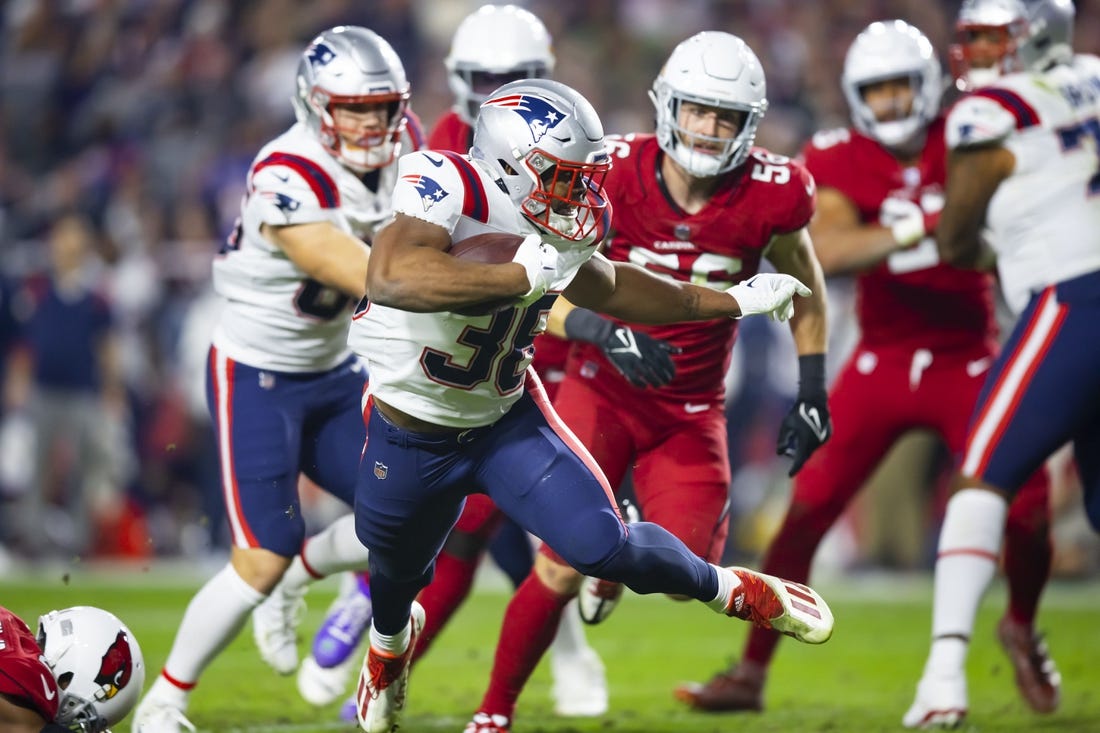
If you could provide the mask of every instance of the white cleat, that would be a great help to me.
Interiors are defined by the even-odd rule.
[[[356,695],[357,717],[360,727],[367,733],[391,733],[399,728],[400,720],[406,701],[411,657],[425,622],[425,612],[421,604],[413,601],[411,615],[411,632],[409,644],[404,653],[398,656],[390,656],[377,651],[371,645],[362,665]]]
[[[820,644],[828,641],[833,632],[834,618],[830,608],[821,596],[811,588],[803,584],[741,567],[729,567],[742,583],[734,591],[725,610],[725,614],[749,621],[758,627],[775,630],[808,644]]]
[[[918,683],[915,700],[902,719],[903,726],[912,729],[953,729],[959,727],[965,719],[968,711],[966,679],[962,675],[945,677],[931,676],[926,673]]]
[[[186,717],[180,708],[166,702],[147,695],[140,702],[135,710],[131,729],[132,733],[182,733],[186,731],[194,732],[196,728]]]
[[[297,629],[305,610],[304,589],[294,592],[287,592],[280,582],[263,602],[252,611],[253,633],[261,658],[278,673],[282,675],[291,675],[298,666]]]
[[[316,706],[324,706],[336,701],[346,695],[352,672],[359,660],[353,655],[336,667],[326,668],[319,665],[311,654],[304,659],[298,669],[297,684],[300,694],[305,701]]]
[[[554,701],[554,710],[557,715],[565,717],[596,717],[607,713],[609,706],[609,696],[604,665],[595,650],[587,647],[576,653],[555,653],[551,646],[551,669],[553,680],[551,695]]]

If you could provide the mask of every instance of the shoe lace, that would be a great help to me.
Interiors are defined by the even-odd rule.
[[[783,615],[783,606],[772,590],[762,579],[754,574],[734,571],[741,582],[740,586],[734,590],[727,608],[727,614],[751,622],[755,625],[767,629],[772,628],[771,620]]]
[[[377,699],[383,691],[388,688],[401,677],[410,655],[410,649],[398,656],[387,656],[371,647],[368,652],[367,667],[370,680],[370,693],[372,699]],[[400,706],[403,702],[404,694],[404,686],[397,690],[396,704]]]
[[[297,627],[304,615],[306,607],[304,596],[305,590],[293,592],[282,589],[278,589],[269,596],[269,603],[266,610],[273,627],[277,627],[279,631],[288,632]]]

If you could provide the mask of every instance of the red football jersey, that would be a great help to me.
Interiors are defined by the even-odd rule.
[[[59,701],[59,688],[52,672],[41,658],[42,653],[31,630],[20,618],[5,608],[0,607],[0,692],[25,702],[27,706],[38,712],[46,721],[53,722],[57,716]]]
[[[857,276],[857,315],[865,347],[900,346],[907,348],[950,348],[971,346],[995,335],[991,275],[954,268],[940,262],[933,237],[928,237],[912,248],[895,253],[871,269]],[[803,150],[803,157],[819,188],[834,188],[855,203],[863,223],[878,223],[883,201],[888,197],[903,198],[919,203],[928,213],[942,208],[946,169],[943,117],[929,125],[926,143],[918,163],[907,168],[877,142],[853,129],[826,130],[815,135]]]
[[[696,214],[687,214],[672,201],[661,180],[659,169],[662,153],[654,135],[631,135],[607,139],[614,163],[604,186],[614,209],[611,234],[604,253],[612,260],[631,262],[664,277],[725,289],[758,273],[762,254],[774,235],[793,232],[807,225],[814,211],[815,193],[813,180],[801,163],[756,147],[742,166],[724,179],[705,207]],[[683,351],[674,357],[677,374],[671,383],[655,391],[665,397],[696,402],[718,399],[724,394],[724,375],[728,369],[737,321],[725,319],[655,326],[629,324],[631,328],[674,343]],[[585,369],[585,363],[604,360],[598,349],[580,344],[572,351],[569,372]]]
[[[470,149],[472,142],[472,129],[470,125],[466,124],[454,110],[450,110],[439,119],[431,131],[428,138],[428,149],[435,150],[448,150],[465,155]]]

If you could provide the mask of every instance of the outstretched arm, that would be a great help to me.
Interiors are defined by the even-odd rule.
[[[942,261],[960,267],[988,269],[992,256],[981,234],[988,205],[1001,182],[1011,175],[1015,166],[1015,155],[1005,147],[995,144],[958,148],[949,153],[944,207],[936,232],[937,244]]]

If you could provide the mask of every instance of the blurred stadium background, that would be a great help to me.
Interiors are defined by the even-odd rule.
[[[224,557],[226,535],[202,385],[207,334],[215,304],[208,289],[210,259],[236,217],[248,163],[262,143],[290,124],[294,71],[301,49],[317,31],[339,23],[365,24],[393,42],[411,77],[414,107],[428,128],[451,103],[442,62],[457,22],[480,2],[414,0],[248,0],[7,0],[0,23],[0,273],[9,325],[0,332],[10,353],[27,289],[65,251],[76,279],[94,283],[104,296],[120,357],[102,394],[90,396],[94,442],[91,454],[62,439],[50,448],[42,492],[48,508],[41,526],[27,526],[21,503],[36,484],[26,400],[36,386],[12,377],[14,358],[8,357],[0,447],[0,578],[38,560],[178,558],[197,561]],[[764,61],[771,104],[757,141],[776,152],[795,154],[814,130],[849,123],[838,80],[843,56],[852,37],[871,20],[902,16],[925,31],[945,59],[957,3],[932,0],[550,0],[521,3],[543,18],[556,40],[557,76],[591,98],[610,132],[651,131],[652,111],[646,92],[664,57],[677,42],[701,29],[725,29],[743,36]],[[786,467],[773,457],[775,430],[797,381],[789,337],[768,323],[746,322],[729,384],[735,523],[728,555],[751,563],[786,507]],[[944,457],[927,435],[908,439],[824,547],[819,561],[838,570],[929,570],[942,498]],[[1097,569],[1096,540],[1082,527],[1071,465],[1058,470],[1057,575],[1089,578]],[[851,339],[850,283],[832,282],[836,338],[832,359],[841,359]],[[1077,50],[1100,52],[1100,5],[1078,2]],[[342,510],[306,487],[310,521],[318,526]],[[53,358],[75,364],[100,356],[62,342]]]

